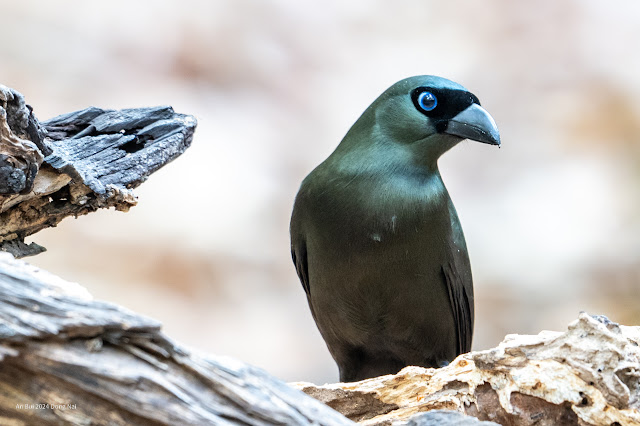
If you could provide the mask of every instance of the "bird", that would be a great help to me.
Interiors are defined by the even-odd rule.
[[[387,89],[362,113],[333,152],[302,181],[294,202],[290,225],[291,253],[298,277],[306,294],[312,316],[338,368],[341,382],[351,382],[398,372],[407,365],[438,368],[448,364],[458,355],[470,351],[474,324],[474,300],[471,268],[465,239],[457,213],[439,172],[437,163],[440,156],[465,139],[500,146],[500,136],[494,118],[481,106],[477,97],[461,85],[442,77],[423,75],[403,79]]]

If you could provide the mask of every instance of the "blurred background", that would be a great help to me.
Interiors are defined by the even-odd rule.
[[[583,310],[629,325],[640,324],[640,59],[636,48],[640,35],[640,4],[635,0],[617,1],[615,8],[596,0],[513,2],[508,0],[470,1],[307,1],[193,0],[137,1],[113,0],[108,4],[75,0],[51,2],[0,0],[3,22],[0,28],[0,82],[23,93],[41,120],[92,105],[113,108],[171,104],[177,111],[195,115],[199,123],[191,149],[136,190],[140,204],[126,214],[108,210],[64,222],[31,238],[50,250],[28,261],[87,287],[95,296],[162,320],[168,335],[201,351],[240,358],[288,381],[337,381],[337,370],[313,322],[290,258],[288,228],[292,204],[301,179],[329,154],[368,104],[392,83],[411,74],[437,74],[451,79],[473,90],[500,126],[503,149],[466,141],[441,158],[441,171],[463,224],[471,257],[476,291],[476,328],[474,349],[492,348],[508,333],[536,333],[543,329],[562,330]]]

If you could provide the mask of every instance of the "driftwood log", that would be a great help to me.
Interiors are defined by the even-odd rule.
[[[200,355],[181,347],[162,334],[158,322],[109,303],[94,301],[86,290],[13,258],[9,253],[0,253],[0,425],[208,425],[212,424],[345,425],[352,423],[337,412],[260,370],[233,359]]]
[[[45,249],[34,243],[26,246],[24,238],[47,227],[56,226],[64,217],[81,215],[103,208],[113,207],[124,212],[138,202],[132,190],[146,180],[149,175],[181,154],[190,145],[197,122],[192,116],[175,113],[170,106],[119,110],[106,110],[94,107],[56,117],[40,124],[20,93],[0,84],[0,250],[8,251],[19,257],[37,254]]]

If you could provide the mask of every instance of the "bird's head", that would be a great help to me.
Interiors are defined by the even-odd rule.
[[[427,162],[434,162],[446,151],[464,139],[468,139],[493,145],[500,145],[500,136],[494,120],[485,109],[481,107],[478,98],[461,85],[446,79],[434,76],[415,76],[399,81],[388,89],[373,102],[352,128],[356,133],[373,132],[376,139],[389,143],[402,145]]]

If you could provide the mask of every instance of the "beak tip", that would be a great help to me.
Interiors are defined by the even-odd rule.
[[[500,146],[501,144],[500,136],[495,122],[488,112],[477,104],[473,104],[459,113],[449,121],[446,132],[453,135],[483,143]]]

